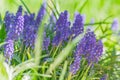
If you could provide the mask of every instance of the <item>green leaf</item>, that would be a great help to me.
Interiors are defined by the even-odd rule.
[[[4,62],[5,59],[4,59],[3,55],[0,55],[0,80],[8,80],[8,74],[6,70],[6,68]]]
[[[59,80],[64,80],[65,75],[67,68],[68,63],[69,62],[65,61],[63,69],[61,74]]]
[[[6,33],[4,24],[1,24],[0,27],[1,25],[0,34],[0,42],[3,42],[6,36]]]

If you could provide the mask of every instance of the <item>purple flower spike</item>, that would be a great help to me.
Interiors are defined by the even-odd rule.
[[[87,28],[92,30],[90,31],[94,31],[95,30],[95,26],[94,28],[93,25],[95,22],[94,18],[91,18],[90,23],[90,24]]]
[[[48,47],[50,43],[50,38],[49,37],[47,38],[45,37],[43,41],[43,50],[48,50]]]
[[[103,50],[103,44],[101,40],[99,40],[98,42],[97,40],[96,46],[94,51],[95,51],[97,57],[98,55],[98,60],[100,55],[101,57]]]
[[[5,44],[4,49],[5,47],[4,54],[6,58],[7,63],[9,59],[10,60],[11,60],[14,52],[14,41],[12,40],[6,40],[7,43]]]
[[[81,56],[76,56],[76,57],[74,61],[70,67],[70,71],[73,75],[77,73],[77,72],[80,68],[80,66]]]
[[[95,19],[93,17],[90,21],[91,24],[94,24],[95,23]]]
[[[22,34],[24,26],[24,17],[22,15],[22,6],[19,6],[18,10],[16,14],[16,18],[14,24],[15,22],[15,26],[13,30],[16,30],[14,31],[16,36],[17,37],[21,36],[19,35]]]
[[[7,11],[5,16],[4,20],[6,31],[7,32],[13,27],[15,19],[15,16]]]
[[[116,17],[113,21],[111,28],[113,31],[117,31],[119,26],[119,21]]]
[[[54,43],[51,43],[55,46],[57,46],[60,42],[65,41],[69,38],[71,33],[70,28],[70,22],[68,20],[68,13],[69,12],[65,11],[61,13],[58,20],[57,20],[55,28],[56,33],[55,37],[54,37],[52,42]]]
[[[103,45],[100,39],[97,43],[96,41],[96,45],[95,45],[93,50],[92,50],[90,55],[88,56],[87,57],[88,63],[92,62],[93,63],[97,63],[99,60],[102,54],[103,50]]]
[[[89,29],[87,32],[81,40],[77,46],[75,53],[74,60],[73,64],[77,64],[76,59],[78,59],[83,56],[84,58],[85,56],[85,58],[88,62],[88,64],[92,63],[93,64],[98,62],[102,54],[103,50],[103,45],[101,41],[102,40],[97,41],[95,35],[93,31],[92,33]],[[74,66],[70,68],[72,69],[70,71],[74,74],[77,74],[76,73],[79,69],[78,68],[80,67],[76,66],[78,67]],[[77,67],[75,69],[77,70],[75,70],[72,68]],[[75,71],[76,72],[75,73],[73,72]]]
[[[99,79],[101,80],[107,80],[107,75],[105,73],[102,78]]]
[[[50,38],[46,36],[46,32],[44,32],[44,35],[43,44],[42,48],[43,46],[43,50],[48,50],[48,47],[50,43]]]
[[[12,27],[7,34],[7,38],[9,39],[16,40],[18,39],[23,30],[24,23],[24,19],[23,16],[19,16],[16,20],[16,22],[14,22],[13,26],[12,24]]]
[[[38,29],[39,25],[40,25],[43,18],[45,14],[46,9],[45,8],[45,3],[43,3],[40,9],[36,18],[35,20],[35,14],[34,13],[29,15],[26,13],[25,12],[24,19],[25,17],[25,22],[23,34],[24,34],[23,37],[24,42],[27,48],[28,47],[34,48],[34,44]]]
[[[52,45],[55,46],[59,45],[60,41],[62,41],[61,34],[57,32],[55,37],[53,38]]]
[[[55,28],[56,26],[56,31],[62,31],[67,28],[69,29],[70,23],[68,20],[68,13],[69,12],[65,11],[61,13],[58,20],[57,20],[56,24]]]
[[[24,17],[22,15],[22,7],[20,6],[16,14],[16,16],[13,16],[15,15],[8,13],[10,12],[6,12],[6,14],[5,19],[4,19],[7,33],[7,39],[13,40],[17,40],[21,33],[22,33],[24,24]]]
[[[52,15],[51,13],[49,21],[53,23],[56,23],[56,18],[54,13],[52,11]]]
[[[22,9],[23,11],[22,6],[19,6],[18,10],[16,14],[16,16],[21,16],[22,14]]]
[[[30,47],[34,48],[34,43],[36,35],[35,24],[35,20],[34,19],[35,15],[33,14],[27,15],[29,14],[25,14],[24,16],[25,20],[26,24],[25,22],[23,33],[23,37],[24,43],[26,46],[26,47]]]
[[[46,11],[46,7],[44,6],[47,4],[43,3],[41,6],[41,7],[37,15],[36,22],[36,30],[38,30],[38,28],[44,16]]]
[[[81,15],[83,20],[82,23],[85,23],[86,17],[86,16],[87,15],[83,14]]]
[[[17,36],[21,36],[19,35],[23,32],[24,22],[24,17],[22,16],[18,16],[18,17],[16,21],[15,33]]]
[[[24,17],[22,15],[22,7],[20,6],[16,14],[16,16],[13,16],[15,15],[8,13],[10,12],[6,12],[5,19],[4,18],[7,33],[7,37],[6,39],[7,45],[6,43],[5,48],[4,53],[7,61],[12,59],[12,57],[14,50],[14,41],[18,39],[22,33],[23,32],[24,22]]]
[[[72,28],[71,28],[73,36],[74,37],[75,37],[82,33],[84,30],[83,18],[79,13],[77,14],[76,14],[75,18],[75,22],[73,24]]]

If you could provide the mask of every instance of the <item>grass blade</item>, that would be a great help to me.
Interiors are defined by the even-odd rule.
[[[65,61],[63,69],[60,77],[59,80],[64,80],[64,78],[67,68],[68,63],[69,62]]]
[[[31,13],[27,6],[24,2],[23,0],[20,0],[21,2],[24,6],[28,12],[30,15]]]

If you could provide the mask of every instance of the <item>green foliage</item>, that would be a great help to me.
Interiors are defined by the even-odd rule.
[[[6,70],[4,60],[5,60],[3,56],[4,55],[0,55],[0,74],[1,80],[8,80],[8,75],[9,75]]]
[[[0,76],[1,80],[6,80],[10,79],[17,80],[21,80],[25,78],[25,77],[29,78],[33,80],[99,80],[104,74],[107,75],[107,80],[119,80],[120,78],[120,49],[120,44],[119,39],[120,33],[119,35],[120,30],[117,31],[119,32],[115,32],[111,30],[111,20],[115,17],[120,17],[120,9],[119,4],[120,6],[120,1],[118,0],[68,0],[57,0],[51,1],[53,0],[48,0],[48,11],[47,15],[40,26],[36,40],[35,44],[35,48],[34,51],[29,48],[25,48],[21,43],[17,42],[15,48],[15,54],[14,54],[11,66],[6,64],[4,61],[3,52],[2,48],[0,52]],[[80,68],[76,75],[72,75],[69,71],[70,64],[72,63],[73,59],[72,54],[75,47],[78,42],[80,41],[84,34],[79,36],[72,41],[70,39],[67,45],[65,46],[61,46],[61,43],[58,47],[54,47],[50,48],[50,54],[46,54],[46,51],[42,51],[43,35],[45,22],[47,22],[47,18],[51,10],[54,11],[56,18],[58,18],[59,13],[62,11],[67,10],[69,11],[71,15],[70,19],[73,19],[74,14],[72,13],[76,12],[76,11],[86,15],[87,19],[85,24],[84,24],[86,29],[89,25],[91,28],[95,29],[95,33],[98,39],[102,39],[102,40],[104,44],[104,50],[103,55],[98,63],[99,64],[92,65],[88,65],[85,59],[83,58],[81,62]],[[6,2],[7,6],[6,10],[2,4],[2,6],[5,10],[6,11],[8,9],[13,10],[18,8],[16,7],[20,4],[24,6],[24,10],[29,12],[36,12],[38,9],[42,1],[32,0],[18,0],[20,1],[12,0],[4,0],[6,1],[1,0],[1,2]],[[5,43],[4,41],[6,36],[5,27],[3,20],[4,18],[4,11],[0,11],[2,15],[0,15],[0,47],[1,49]],[[92,18],[96,19],[94,24],[90,24],[90,19]],[[50,33],[51,38],[53,37],[52,34],[54,33],[47,31],[48,33],[47,32],[48,36]],[[10,9],[9,7],[10,5],[15,6]],[[7,71],[7,67],[9,71],[10,69],[10,72]]]

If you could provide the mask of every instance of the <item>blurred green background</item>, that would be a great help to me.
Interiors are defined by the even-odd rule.
[[[74,12],[79,12],[86,15],[87,19],[87,21],[90,21],[91,18],[94,18],[96,20],[100,20],[111,15],[114,17],[118,17],[119,19],[120,15],[120,0],[53,0],[56,6],[57,6],[57,10],[60,12],[66,10],[68,10],[70,13],[71,18],[73,18]],[[2,15],[3,17],[5,13],[8,10],[12,12],[15,12],[20,4],[21,5],[22,5],[20,1],[21,0],[0,0],[0,12]],[[37,12],[42,1],[45,1],[43,0],[23,0],[26,4],[32,13],[33,12]],[[49,5],[52,6],[50,2],[50,0],[47,0]]]

